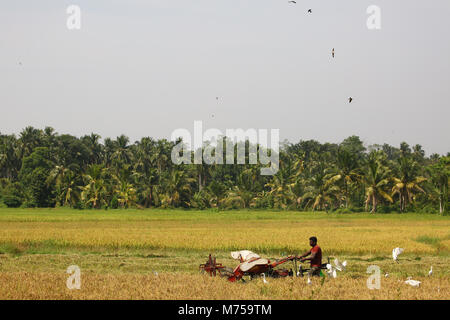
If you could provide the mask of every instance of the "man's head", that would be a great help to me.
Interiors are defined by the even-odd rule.
[[[314,236],[313,236],[309,238],[310,242],[310,246],[313,247],[317,244],[317,238]]]

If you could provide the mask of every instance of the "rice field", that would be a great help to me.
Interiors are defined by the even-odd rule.
[[[135,210],[85,211],[67,209],[0,209],[0,299],[231,299],[334,299],[449,299],[450,276],[448,265],[450,261],[450,218],[435,215],[413,214],[330,214],[319,212],[233,211]],[[286,255],[302,253],[308,249],[308,237],[317,236],[325,261],[328,256],[348,261],[349,265],[346,271],[339,273],[337,278],[316,279],[310,287],[304,278],[269,279],[267,286],[257,279],[243,283],[228,283],[223,277],[212,278],[198,274],[198,265],[205,262],[210,252],[225,266],[233,267],[238,263],[230,258],[230,251],[248,249],[270,259],[275,259]],[[368,290],[366,283],[368,276],[366,268],[371,265],[379,265],[382,275],[380,290]],[[76,264],[81,270],[81,290],[68,290],[66,268]],[[393,247],[401,247],[405,249],[397,264],[392,259],[391,254]],[[408,276],[423,282],[419,288],[410,287],[404,283]],[[433,277],[427,276],[432,264]],[[290,269],[292,264],[288,263],[282,266]]]

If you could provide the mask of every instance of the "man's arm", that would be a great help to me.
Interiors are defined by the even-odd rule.
[[[311,252],[311,250],[310,250],[306,252],[302,255],[298,257],[301,259],[301,260],[305,258],[304,257],[308,256]]]
[[[303,255],[302,257],[301,261],[300,259],[301,262],[311,260],[315,258],[316,254],[316,252],[308,252],[308,254],[311,253],[311,257],[307,258],[306,259]]]

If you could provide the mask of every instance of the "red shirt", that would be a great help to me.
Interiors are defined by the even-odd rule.
[[[311,263],[311,267],[321,267],[322,261],[322,253],[321,248],[317,245],[315,245],[310,251],[311,254],[315,252],[316,253],[314,258],[310,261]]]

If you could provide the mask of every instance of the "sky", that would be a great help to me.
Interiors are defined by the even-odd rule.
[[[296,6],[285,0],[46,0],[33,1],[15,0],[0,2],[0,133],[17,133],[29,125],[39,128],[51,126],[58,132],[80,136],[94,132],[105,138],[126,134],[133,142],[145,136],[169,139],[174,129],[185,128],[193,132],[194,120],[203,120],[203,129],[280,129],[280,138],[294,142],[313,139],[323,142],[339,143],[348,136],[358,135],[366,145],[388,143],[397,147],[403,141],[422,145],[427,154],[436,153],[445,154],[450,151],[450,0],[414,0],[297,0]],[[81,30],[69,30],[66,25],[69,14],[65,11],[69,5],[78,5],[81,10]],[[366,22],[369,16],[366,11],[371,4],[381,8],[381,30],[368,30]],[[331,49],[335,47],[335,58],[331,57]]]

